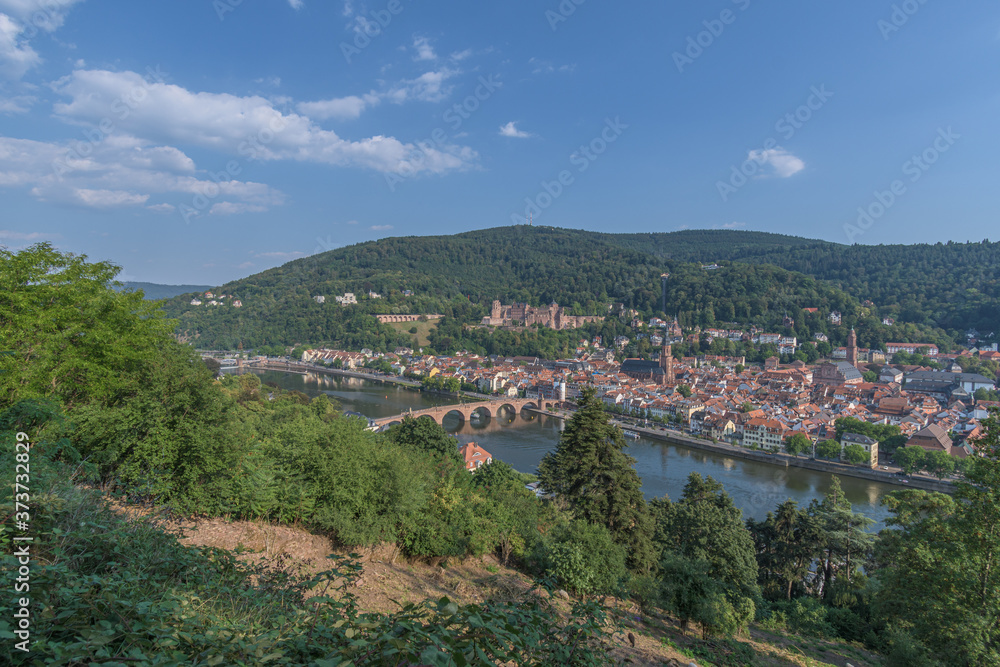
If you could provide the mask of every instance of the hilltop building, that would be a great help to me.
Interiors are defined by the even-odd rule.
[[[482,320],[482,325],[503,327],[520,325],[529,327],[538,324],[551,329],[560,330],[577,328],[587,323],[604,321],[604,317],[596,316],[577,316],[567,315],[564,308],[554,302],[546,307],[534,307],[524,303],[517,303],[507,306],[502,305],[499,300],[493,300],[490,315]]]

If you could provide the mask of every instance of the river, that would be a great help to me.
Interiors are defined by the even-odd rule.
[[[665,496],[678,500],[691,471],[712,477],[722,484],[746,517],[762,519],[780,503],[791,497],[803,506],[825,494],[831,483],[831,474],[799,468],[784,468],[690,448],[651,438],[629,441],[628,453],[636,459],[636,469],[642,480],[647,499]],[[444,427],[462,442],[476,441],[497,459],[505,461],[519,471],[534,473],[543,456],[556,447],[564,421],[548,416],[524,413],[515,417],[486,418],[479,422],[465,422],[455,414],[446,417]],[[325,393],[339,401],[344,408],[375,418],[397,415],[411,408],[415,410],[456,402],[453,397],[426,394],[394,385],[324,374],[305,376],[277,371],[255,371],[266,381],[313,396]],[[880,504],[881,496],[899,487],[845,476],[840,478],[842,487],[855,509],[877,521],[873,529],[881,528],[888,513]]]

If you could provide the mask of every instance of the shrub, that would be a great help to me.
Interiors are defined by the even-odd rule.
[[[605,595],[619,593],[627,577],[624,549],[613,542],[610,534],[605,527],[576,520],[569,524],[558,526],[540,541],[538,547],[542,552],[536,556],[544,573],[555,578],[566,588],[581,595]]]

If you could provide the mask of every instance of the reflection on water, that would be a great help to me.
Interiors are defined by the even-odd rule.
[[[690,473],[697,472],[720,481],[746,516],[760,519],[790,497],[803,506],[824,495],[830,486],[832,475],[799,468],[784,468],[676,445],[646,437],[629,441],[628,453],[636,459],[636,469],[643,481],[643,489],[647,498],[662,497],[679,498]],[[444,427],[462,442],[476,441],[495,457],[524,472],[535,472],[543,456],[554,448],[565,425],[563,420],[526,411],[517,416],[505,410],[496,416],[465,420],[456,412],[444,418]],[[304,376],[273,371],[259,372],[264,380],[314,396],[322,392],[340,401],[345,410],[353,410],[375,419],[454,402],[452,397],[421,393],[393,385],[385,385],[364,380],[319,374]],[[856,478],[841,477],[841,486],[855,508],[881,523],[888,514],[879,504],[881,496],[895,487]]]

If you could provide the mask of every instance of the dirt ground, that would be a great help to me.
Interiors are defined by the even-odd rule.
[[[492,556],[448,561],[445,566],[406,561],[392,545],[359,551],[362,570],[351,591],[356,596],[361,612],[392,613],[403,604],[446,596],[459,605],[481,603],[488,599],[515,602],[522,601],[532,595],[549,595],[544,592],[532,592],[532,581],[524,574],[503,566]],[[176,521],[157,518],[158,523],[186,545],[215,547],[240,552],[240,560],[255,562],[286,557],[289,564],[311,574],[328,569],[334,564],[328,558],[335,552],[330,540],[297,527],[217,518]],[[701,644],[694,633],[684,633],[672,620],[661,617],[645,617],[631,601],[609,599],[604,602],[619,621],[614,630],[612,656],[618,664],[683,666],[700,665],[699,659],[684,655],[683,651]],[[862,667],[879,663],[845,658],[832,650],[826,651],[814,640],[815,650],[804,651],[797,643],[787,638],[754,631],[746,640],[756,649],[760,665],[813,667],[819,665],[829,665]],[[150,508],[113,504],[117,511],[133,516],[149,516],[154,514]],[[557,596],[551,600],[559,613],[568,613],[570,600]]]

